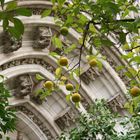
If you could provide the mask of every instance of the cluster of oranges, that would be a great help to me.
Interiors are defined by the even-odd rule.
[[[81,95],[77,92],[73,92],[74,91],[74,87],[73,84],[69,83],[67,83],[66,85],[65,83],[66,90],[72,92],[71,99],[74,103],[77,103],[81,101]],[[58,63],[58,64],[62,67],[68,66],[69,61],[67,57],[63,56],[59,58]],[[53,90],[54,86],[54,83],[51,81],[46,81],[44,84],[44,88],[48,89],[49,90]],[[87,61],[88,59],[88,63],[91,67],[95,67],[96,66],[98,62],[97,62],[96,58],[90,59],[88,57]],[[68,35],[68,29],[67,27],[63,27],[60,29],[60,33],[65,36]],[[60,80],[63,81],[67,81],[67,78],[65,76],[61,76]],[[56,69],[57,73],[60,69],[58,69],[60,68]]]

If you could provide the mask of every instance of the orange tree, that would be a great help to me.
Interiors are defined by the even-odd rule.
[[[100,71],[102,67],[101,59],[106,59],[97,54],[105,47],[117,47],[123,52],[122,57],[128,64],[124,66],[120,66],[116,68],[118,70],[125,69],[124,75],[129,78],[129,82],[127,84],[128,92],[133,97],[129,96],[130,100],[125,106],[132,113],[139,109],[139,105],[140,71],[139,67],[140,63],[140,46],[139,41],[140,37],[139,35],[140,19],[138,15],[139,13],[139,5],[138,1],[134,0],[97,0],[93,1],[89,0],[73,0],[69,1],[63,0],[52,0],[53,5],[53,9],[46,9],[42,14],[42,18],[51,14],[55,15],[55,20],[57,25],[61,27],[60,32],[63,36],[67,36],[70,27],[74,28],[82,36],[79,40],[80,47],[75,45],[77,44],[73,44],[68,47],[64,47],[62,42],[57,36],[57,35],[52,38],[53,45],[61,51],[61,56],[55,52],[50,52],[50,56],[51,55],[58,59],[58,67],[55,74],[56,79],[54,84],[54,81],[46,81],[42,89],[38,90],[42,99],[46,98],[46,96],[51,95],[52,91],[56,89],[58,84],[66,84],[66,89],[71,93],[65,98],[68,100],[72,99],[74,103],[78,104],[81,99],[81,97],[79,93],[79,89],[81,85],[81,80],[79,77],[79,84],[74,87],[69,83],[67,79],[74,79],[75,74],[78,78],[82,71],[81,64],[81,60],[83,53],[86,54],[87,63],[92,67],[97,67]],[[20,39],[22,37],[24,30],[23,24],[19,18],[18,20],[18,15],[27,16],[31,16],[31,12],[29,10],[17,6],[17,2],[15,1],[9,2],[5,7],[4,0],[0,0],[1,4],[0,19],[2,22],[3,29],[16,39]],[[79,50],[78,62],[72,67],[69,67],[69,61],[66,55],[75,50]],[[41,80],[45,78],[37,74],[37,79]],[[65,66],[66,72],[65,74],[61,71]],[[93,52],[93,48],[98,49],[96,54]],[[69,76],[65,77],[66,73],[69,73]],[[136,93],[136,96],[133,95]],[[115,40],[112,39],[115,38]]]
[[[66,67],[71,76],[74,72],[78,78],[82,71],[81,64],[82,53],[86,54],[87,63],[88,63],[90,67],[98,67],[100,71],[102,67],[101,59],[106,59],[98,55],[104,47],[108,47],[112,48],[114,47],[118,48],[118,50],[122,52],[121,58],[127,62],[126,65],[121,65],[116,67],[116,70],[124,70],[124,76],[128,78],[127,86],[128,92],[128,98],[131,100],[125,106],[131,113],[135,113],[134,112],[139,105],[140,96],[140,46],[139,42],[140,38],[139,34],[140,20],[138,15],[140,11],[139,10],[140,6],[138,1],[134,0],[97,0],[93,1],[89,0],[73,0],[69,1],[63,0],[52,0],[53,5],[53,9],[46,9],[42,14],[42,18],[52,14],[55,16],[56,25],[60,26],[60,32],[63,36],[67,36],[70,27],[74,28],[82,36],[79,40],[80,47],[73,44],[68,47],[64,47],[61,40],[56,36],[53,37],[52,41],[55,47],[62,51],[62,57],[55,52],[51,52],[50,55],[57,56],[58,60],[58,67],[56,71],[56,80],[62,81],[60,76],[64,76],[62,73],[62,67]],[[68,64],[67,54],[75,50],[79,50],[78,62],[71,68]],[[81,80],[79,80],[79,83],[76,89],[73,89],[67,97],[68,101],[72,97],[73,93],[78,92],[81,85]],[[97,48],[97,53],[93,53],[93,48]],[[139,96],[136,98],[134,97]]]
[[[82,53],[86,54],[87,63],[92,67],[98,67],[100,71],[102,67],[101,59],[106,59],[97,54],[105,47],[118,47],[122,52],[122,58],[128,63],[124,67],[123,65],[116,67],[116,70],[120,70],[125,69],[124,76],[129,78],[127,85],[128,93],[132,93],[132,97],[135,98],[134,92],[138,92],[137,96],[139,95],[140,77],[140,71],[139,67],[140,63],[140,46],[139,41],[140,37],[139,35],[140,19],[138,15],[139,13],[139,2],[136,0],[97,0],[93,1],[89,0],[73,0],[69,1],[63,0],[52,0],[53,5],[52,9],[46,9],[42,14],[42,18],[52,14],[54,15],[56,23],[61,28],[60,32],[63,36],[67,36],[70,27],[74,28],[82,36],[79,40],[80,46],[73,44],[68,47],[64,47],[62,42],[56,34],[52,39],[53,45],[61,51],[61,56],[55,52],[50,52],[50,56],[51,55],[58,59],[58,67],[56,70],[56,78],[57,84],[69,84],[65,86],[71,93],[66,97],[68,101],[72,97],[73,93],[76,93],[74,97],[78,98],[78,101],[80,101],[81,97],[78,92],[81,85],[81,81],[79,77],[79,81],[79,84],[74,88],[72,84],[67,82],[67,79],[73,79],[73,75],[80,76],[82,71],[81,64]],[[0,19],[2,22],[3,29],[11,35],[15,39],[21,39],[24,32],[24,26],[22,22],[18,17],[19,15],[24,16],[31,16],[31,11],[21,7],[17,7],[17,2],[15,1],[10,2],[5,5],[5,0],[0,0],[1,4]],[[72,67],[69,67],[69,61],[66,55],[75,50],[79,50],[78,62]],[[53,82],[55,81],[51,81],[52,88],[48,89],[44,86],[42,90],[39,91],[41,94],[42,99],[51,94],[52,90],[57,87]],[[138,98],[134,101],[130,98],[132,101],[126,104],[126,107],[130,109],[131,108],[130,112],[133,112],[138,106]],[[61,72],[64,67],[67,69],[66,73],[69,73],[70,77],[65,77],[64,73]],[[93,48],[96,48],[97,53],[93,53]],[[79,102],[75,102],[76,104]],[[138,89],[136,90],[132,89]]]

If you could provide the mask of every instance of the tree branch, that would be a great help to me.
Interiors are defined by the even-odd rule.
[[[139,48],[140,48],[140,44],[139,46],[134,47],[130,49],[124,50],[128,52],[131,51],[131,53],[134,49]]]

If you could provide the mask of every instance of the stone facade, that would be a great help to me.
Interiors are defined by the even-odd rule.
[[[44,19],[40,19],[40,15],[44,9],[42,2],[43,1],[45,6],[52,7],[46,3],[49,2],[45,0],[39,1],[41,0],[32,1],[31,6],[29,1],[20,0],[18,3],[27,7],[33,11],[33,16],[29,18],[23,18],[23,20],[28,27],[29,28],[34,28],[32,33],[28,33],[26,30],[24,35],[32,35],[32,40],[28,40],[28,36],[26,38],[23,34],[23,38],[19,41],[14,41],[6,34],[4,34],[4,38],[2,42],[2,51],[0,51],[0,59],[5,59],[4,63],[0,64],[0,73],[4,72],[6,77],[6,74],[13,75],[8,70],[13,68],[17,73],[16,77],[9,77],[12,79],[16,78],[13,83],[8,83],[15,86],[17,88],[12,89],[13,97],[11,103],[16,110],[20,111],[30,120],[38,127],[42,134],[46,136],[48,140],[56,140],[56,137],[61,134],[62,130],[67,130],[74,126],[76,121],[77,116],[82,112],[86,112],[90,102],[94,102],[95,98],[99,98],[98,94],[108,100],[108,104],[112,109],[113,111],[117,111],[121,112],[123,110],[123,106],[126,100],[124,95],[125,91],[125,86],[117,83],[125,83],[119,78],[119,76],[125,81],[122,73],[117,73],[120,75],[118,76],[116,71],[113,70],[117,66],[117,62],[113,61],[111,52],[107,50],[102,50],[102,55],[107,57],[106,61],[110,64],[104,64],[102,69],[107,71],[99,71],[95,68],[88,68],[80,77],[82,81],[80,95],[81,93],[82,99],[80,109],[73,109],[73,104],[65,102],[64,101],[66,94],[68,94],[64,87],[61,87],[61,90],[56,92],[55,94],[59,94],[59,96],[54,96],[53,98],[49,98],[49,100],[45,100],[45,103],[41,101],[39,96],[33,96],[32,92],[34,88],[38,86],[40,83],[34,81],[34,73],[27,69],[26,73],[21,75],[15,70],[20,66],[31,66],[35,65],[39,67],[38,72],[45,76],[45,78],[50,80],[54,79],[54,75],[57,64],[56,59],[52,58],[48,59],[49,50],[53,50],[59,54],[63,54],[60,49],[55,49],[50,41],[55,33],[54,30],[58,31],[58,27],[55,25],[53,17],[48,17]],[[69,45],[76,40],[78,42],[80,35],[71,29],[68,38],[57,34],[62,40],[64,46]],[[22,132],[18,131],[17,138],[18,136],[18,140],[24,140],[24,136]],[[27,105],[30,103],[35,109],[35,111]],[[33,57],[29,55],[31,53],[36,53],[37,55]],[[17,58],[11,59],[14,55],[18,56]],[[28,58],[23,54],[28,53]],[[71,56],[77,55],[73,52]],[[30,133],[31,140],[34,140]],[[41,56],[42,52],[46,54]],[[53,107],[58,109],[52,110]],[[80,62],[84,65],[84,61]],[[119,59],[116,60],[121,63]],[[29,127],[30,123],[26,125]],[[50,16],[53,16],[52,12]],[[44,123],[48,121],[50,123]],[[41,67],[44,71],[42,72]],[[69,41],[67,44],[67,39]],[[19,56],[16,54],[20,54]],[[112,75],[109,73],[113,73]],[[9,60],[6,59],[9,58]],[[39,116],[42,115],[42,117]]]

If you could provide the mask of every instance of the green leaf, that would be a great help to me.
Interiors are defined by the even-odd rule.
[[[98,69],[101,71],[103,69],[103,65],[102,64],[98,59],[97,63]]]
[[[36,79],[39,81],[45,80],[45,78],[39,74],[36,74]]]
[[[76,108],[79,108],[80,107],[80,103],[78,102],[76,102],[75,105]]]
[[[22,21],[16,18],[13,18],[14,25],[16,30],[18,31],[16,32],[20,32],[18,33],[22,35],[24,32],[24,26],[22,22],[20,22]]]
[[[6,9],[8,11],[13,10],[17,8],[17,1],[10,1],[12,2],[8,2]]]
[[[59,8],[61,8],[65,2],[67,0],[57,0]]]
[[[51,0],[53,4],[54,5],[56,1],[57,0]]]
[[[128,62],[132,63],[130,62],[135,62],[140,64],[140,56],[135,56]]]
[[[46,11],[45,9],[41,15],[41,18],[48,16],[51,14],[51,10],[49,9],[50,10],[47,9]]]
[[[127,101],[124,105],[124,108],[128,109],[130,107],[130,103],[128,102]]]
[[[66,101],[69,102],[71,97],[71,94],[67,94],[69,95],[66,95]]]
[[[32,14],[31,10],[24,8],[19,8],[15,10],[16,15],[25,16],[31,16]]]
[[[48,54],[54,57],[58,56],[60,55],[55,52],[51,52]]]
[[[18,30],[14,27],[9,26],[8,29],[8,33],[9,31],[10,35],[17,39],[20,39],[21,37],[20,31],[19,33]]]
[[[53,45],[57,48],[62,49],[63,44],[62,43],[62,42],[59,38],[55,37],[52,38]]]
[[[124,55],[122,55],[122,58],[127,59],[132,58],[134,54],[133,52],[129,52],[128,54]]]
[[[6,17],[3,21],[3,29],[6,30],[9,24],[8,18],[7,20]]]
[[[76,49],[76,45],[74,44],[72,44],[72,45],[64,50],[65,53],[67,54],[71,52]]]
[[[2,9],[3,9],[5,1],[6,0],[0,0]]]
[[[4,80],[4,76],[2,75],[0,75],[0,82],[1,84]]]

